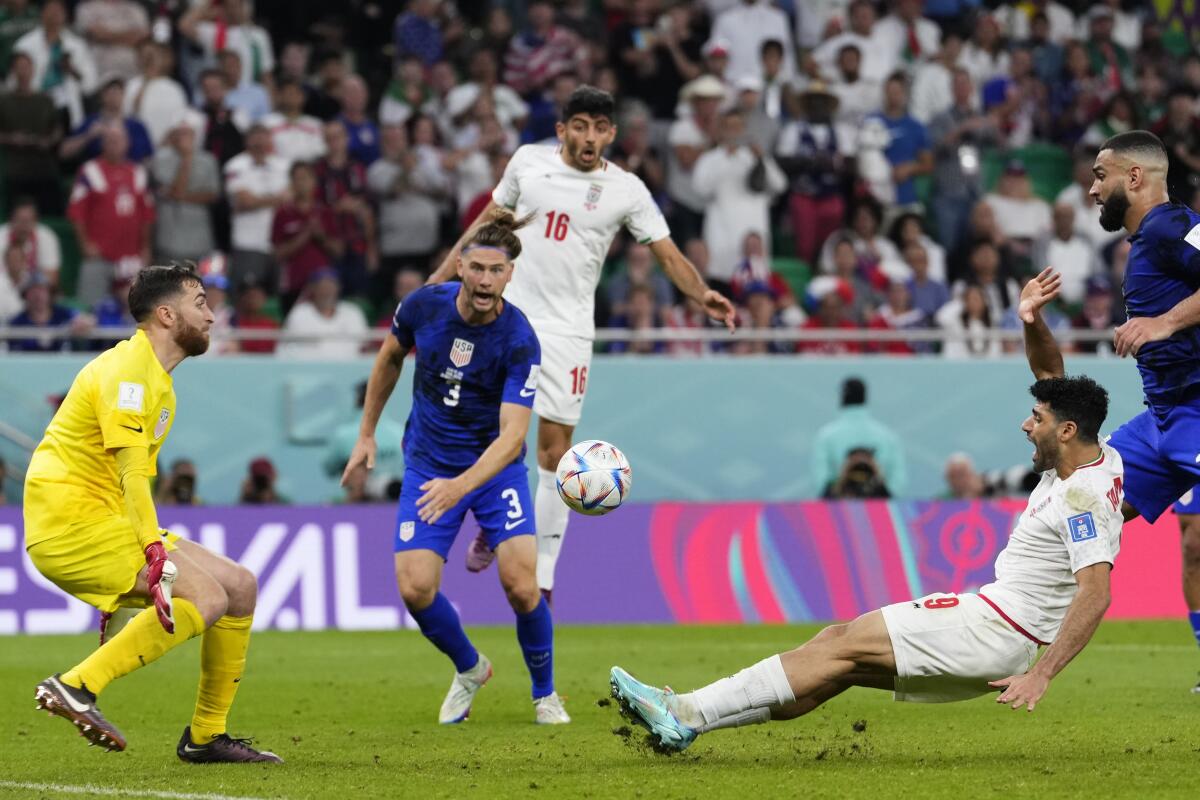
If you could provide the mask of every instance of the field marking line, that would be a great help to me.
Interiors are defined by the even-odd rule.
[[[137,797],[160,798],[164,800],[266,800],[262,798],[206,793],[193,793],[155,790],[123,789],[105,787],[92,784],[74,785],[0,780],[0,789],[6,788],[39,791],[49,791],[67,794],[112,796],[117,797]]]

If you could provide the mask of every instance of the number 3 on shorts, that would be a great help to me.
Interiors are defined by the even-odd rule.
[[[510,519],[519,519],[524,517],[524,513],[522,508],[517,490],[513,488],[508,488],[501,492],[501,497],[509,502],[510,508],[506,515]]]

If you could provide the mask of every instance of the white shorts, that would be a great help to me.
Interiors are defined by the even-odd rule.
[[[934,593],[919,599],[885,606],[881,610],[891,641],[896,662],[895,700],[932,703],[959,701],[997,692],[987,682],[1026,672],[1037,656],[1038,643],[1017,630],[979,595]]]
[[[582,406],[588,380],[593,344],[590,339],[540,333],[538,337],[541,348],[541,364],[537,389],[533,409],[538,416],[565,425],[576,426],[581,418]]]

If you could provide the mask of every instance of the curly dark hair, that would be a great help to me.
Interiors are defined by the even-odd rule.
[[[162,302],[179,294],[191,283],[199,284],[202,280],[195,270],[195,265],[189,262],[182,263],[176,262],[169,265],[150,266],[140,270],[130,289],[128,300],[131,315],[139,323],[145,321]]]
[[[1036,400],[1045,404],[1059,422],[1073,421],[1077,426],[1079,439],[1086,443],[1096,443],[1099,431],[1107,416],[1109,399],[1107,391],[1092,379],[1085,376],[1044,378],[1032,384],[1029,391]]]

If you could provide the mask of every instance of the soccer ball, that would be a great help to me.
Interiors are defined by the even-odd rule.
[[[576,444],[563,456],[558,465],[556,480],[558,492],[565,504],[575,511],[588,515],[603,515],[619,507],[628,495],[632,485],[632,474],[630,465],[622,452],[611,444],[598,440],[586,440]]]

